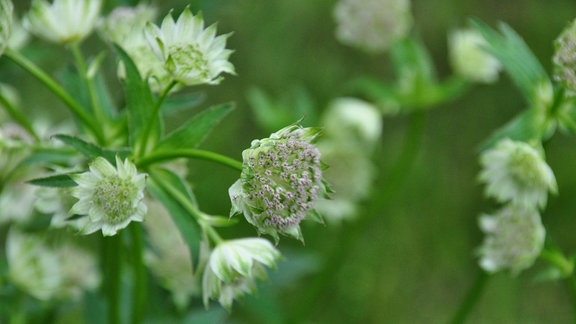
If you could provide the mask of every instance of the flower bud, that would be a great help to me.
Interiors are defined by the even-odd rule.
[[[541,208],[546,205],[548,192],[556,193],[557,185],[553,172],[544,159],[543,154],[527,143],[503,139],[492,148],[484,152],[480,158],[482,169],[479,179],[486,184],[486,195],[494,198],[500,202],[512,202],[529,207]]]
[[[322,177],[322,166],[320,160],[320,152],[311,142],[316,136],[319,130],[312,128],[304,128],[294,125],[282,129],[267,138],[253,141],[251,148],[243,151],[243,169],[240,179],[230,187],[229,192],[232,203],[231,215],[242,212],[249,223],[257,227],[259,232],[271,235],[278,241],[278,233],[290,236],[302,240],[299,224],[306,216],[310,216],[314,219],[321,221],[320,217],[314,209],[315,202],[321,197],[325,196],[328,189]]]
[[[256,290],[255,279],[266,279],[266,274],[265,267],[275,267],[277,261],[281,256],[280,252],[276,250],[272,244],[265,239],[257,238],[247,238],[228,241],[218,244],[211,254],[203,276],[203,296],[204,304],[208,305],[208,300],[217,298],[221,305],[227,309],[230,309],[234,300],[246,293],[252,293]]]
[[[510,270],[514,275],[531,266],[539,255],[543,247],[545,238],[545,230],[541,222],[539,212],[535,209],[523,206],[511,204],[498,211],[495,216],[487,215],[483,215],[480,219],[480,226],[482,230],[486,235],[482,245],[479,250],[480,260],[480,266],[486,271],[491,272],[495,272],[503,270]]]
[[[412,17],[410,11],[410,4],[409,0],[340,0],[336,5],[334,12],[334,16],[337,24],[336,37],[341,43],[373,53],[380,53],[385,51],[396,41],[401,39],[407,35],[412,25]]]
[[[484,83],[491,83],[496,81],[501,67],[500,62],[483,48],[487,44],[484,38],[477,32],[473,30],[458,30],[452,32],[449,36],[449,41],[450,59],[452,66],[456,73],[470,81]]]

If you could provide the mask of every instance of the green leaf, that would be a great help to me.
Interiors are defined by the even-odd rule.
[[[157,151],[174,149],[177,148],[194,148],[199,145],[214,126],[233,109],[233,104],[224,104],[210,108],[198,114],[158,143],[156,149]]]
[[[531,140],[538,139],[542,136],[546,121],[540,110],[536,109],[529,109],[520,114],[495,132],[492,136],[481,145],[480,152],[491,147],[496,143],[504,138],[508,138],[512,140],[529,142]]]
[[[191,191],[186,183],[178,176],[171,171],[166,169],[154,169],[150,174],[151,177],[148,186],[151,194],[163,204],[169,212],[190,249],[191,254],[194,265],[197,265],[200,251],[201,229],[199,224],[185,208],[176,196],[174,190],[181,197],[186,200],[192,205],[196,206],[196,201]]]
[[[69,174],[59,174],[61,175],[56,175],[48,177],[29,180],[28,183],[33,185],[47,187],[60,187],[60,188],[77,186],[76,182],[73,181]]]
[[[142,78],[135,64],[126,52],[118,46],[114,46],[124,65],[126,72],[126,76],[124,80],[124,87],[127,105],[127,110],[130,145],[134,146],[137,142],[142,141],[141,136],[148,136],[148,134],[142,134],[147,124],[152,120],[154,124],[152,128],[153,134],[149,134],[157,138],[160,136],[161,128],[161,124],[159,116],[152,116],[154,109],[154,99],[147,81]]]
[[[117,155],[122,158],[126,157],[130,154],[130,150],[122,148],[117,150],[111,150],[102,148],[92,143],[89,143],[79,138],[73,136],[62,134],[58,134],[53,136],[66,144],[74,148],[79,152],[87,157],[92,160],[98,157],[103,157],[113,164],[115,163],[115,156]]]
[[[175,113],[193,108],[198,106],[204,101],[206,96],[204,92],[193,92],[195,93],[190,93],[174,95],[166,98],[162,106],[161,112],[163,116],[168,116]]]
[[[504,23],[500,24],[499,32],[491,28],[485,24],[477,20],[472,20],[471,25],[482,34],[488,44],[486,49],[499,60],[513,81],[520,90],[529,103],[535,103],[537,99],[535,93],[538,86],[543,83],[550,82],[549,78],[544,69],[532,52],[522,39],[514,30]]]

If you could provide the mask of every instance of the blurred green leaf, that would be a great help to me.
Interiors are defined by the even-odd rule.
[[[106,149],[98,146],[92,143],[89,143],[79,138],[73,136],[62,134],[58,134],[53,136],[58,139],[72,147],[82,154],[89,158],[93,160],[97,157],[103,157],[113,164],[115,163],[115,158],[117,155],[121,158],[126,158],[130,153],[130,149],[122,148],[114,150]]]
[[[540,139],[540,138],[544,132],[546,120],[542,113],[542,111],[534,108],[525,111],[518,115],[517,116],[495,132],[480,146],[480,152],[491,147],[496,143],[504,138],[508,138],[512,140],[528,142],[533,139]]]
[[[219,122],[234,108],[233,104],[228,103],[210,108],[198,114],[188,121],[183,125],[168,135],[158,143],[156,150],[160,151],[181,148],[192,148],[197,147],[214,127]]]
[[[168,116],[174,113],[185,110],[193,108],[197,106],[205,100],[205,96],[204,92],[193,92],[195,93],[190,93],[175,95],[170,96],[166,98],[162,106],[161,112],[164,116]]]
[[[33,185],[47,187],[58,187],[62,188],[69,187],[74,187],[78,185],[73,181],[69,174],[60,174],[43,178],[39,178],[33,179],[28,181],[28,183]]]

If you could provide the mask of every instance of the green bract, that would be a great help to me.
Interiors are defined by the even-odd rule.
[[[99,15],[102,2],[101,0],[55,0],[51,4],[44,0],[34,0],[30,11],[24,21],[25,26],[32,32],[38,36],[48,41],[56,43],[65,44],[79,42],[88,36],[93,30],[95,26]]]
[[[204,29],[204,22],[201,14],[193,15],[187,6],[176,22],[170,13],[164,19],[160,27],[149,23],[146,28],[146,35],[153,50],[157,57],[163,61],[165,69],[169,72],[173,80],[182,85],[188,86],[202,84],[217,84],[222,80],[221,73],[227,73],[234,74],[234,66],[227,60],[233,51],[225,49],[226,40],[231,34],[216,36],[216,24]]]
[[[142,221],[147,209],[143,201],[146,175],[138,173],[135,166],[127,160],[123,162],[116,156],[116,168],[105,159],[100,157],[94,160],[90,166],[90,170],[84,173],[73,176],[74,181],[79,185],[72,190],[72,195],[80,200],[69,210],[71,214],[87,215],[89,219],[82,230],[84,234],[89,234],[101,229],[104,236],[115,235],[117,231],[124,228],[132,221]]]
[[[218,244],[210,256],[203,278],[203,299],[206,306],[208,303],[209,299],[217,298],[221,305],[228,309],[232,306],[233,300],[247,293],[253,293],[256,288],[255,279],[262,279],[266,277],[265,267],[275,267],[277,260],[282,256],[269,241],[259,238],[246,238],[228,241]]]
[[[326,194],[328,189],[322,177],[322,165],[320,161],[320,151],[310,142],[318,135],[318,128],[302,128],[293,124],[273,134],[268,138],[253,141],[251,147],[243,152],[243,169],[240,179],[230,187],[229,192],[232,203],[231,215],[242,212],[245,216],[247,221],[257,227],[259,232],[271,235],[278,241],[278,233],[290,236],[302,240],[302,236],[299,225],[300,221],[309,215],[317,220],[321,220],[319,216],[314,209],[315,202]]]

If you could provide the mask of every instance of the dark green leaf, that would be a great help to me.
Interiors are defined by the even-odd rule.
[[[54,137],[74,148],[79,152],[87,157],[92,160],[98,157],[103,157],[113,164],[115,163],[115,157],[117,154],[120,158],[124,158],[130,155],[130,150],[125,148],[121,148],[117,150],[111,150],[100,147],[92,143],[89,143],[83,140],[73,136],[62,134],[54,135]]]
[[[158,143],[156,150],[168,150],[176,148],[192,148],[197,147],[216,124],[233,109],[233,104],[224,104],[210,108],[198,114]]]
[[[194,266],[198,264],[198,260],[200,248],[201,232],[200,226],[190,213],[186,209],[174,194],[173,190],[177,191],[179,195],[195,206],[196,202],[187,184],[178,176],[171,171],[164,169],[156,169],[150,173],[151,178],[148,183],[149,189],[153,196],[163,204],[169,212],[190,249]]]
[[[154,109],[154,100],[149,86],[146,80],[142,78],[135,64],[126,52],[118,46],[115,47],[123,63],[126,71],[126,75],[124,81],[124,87],[127,105],[127,112],[130,144],[133,145],[140,141],[140,136],[146,136],[149,134],[142,134],[146,126],[149,122],[153,122],[153,126],[151,130],[156,138],[160,137],[161,124],[159,116],[152,116]]]
[[[200,104],[205,100],[205,94],[202,92],[195,92],[193,93],[181,94],[167,97],[163,103],[161,111],[162,115],[167,116],[177,112],[190,109],[196,107]]]
[[[27,182],[33,185],[48,187],[72,187],[77,186],[76,182],[71,178],[69,174],[59,174],[61,175],[56,175],[48,177],[42,178],[38,178],[30,180]]]

